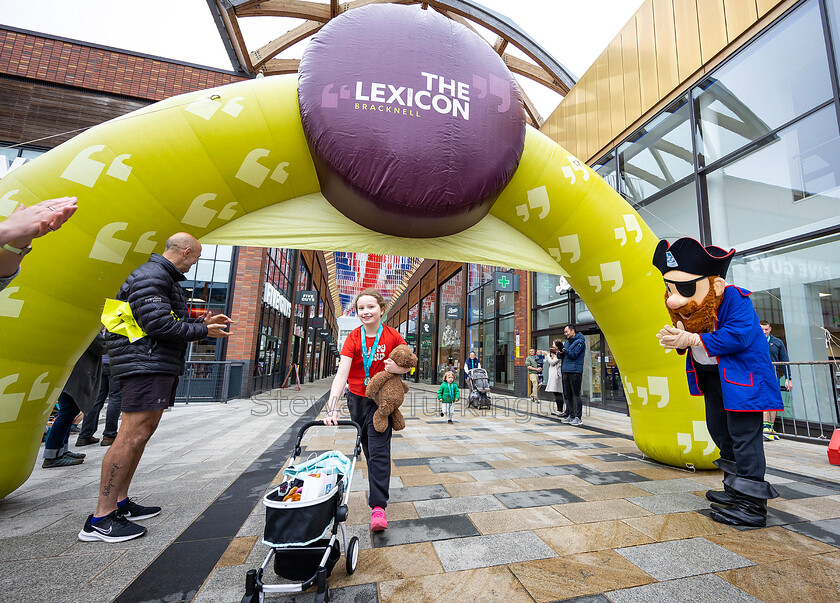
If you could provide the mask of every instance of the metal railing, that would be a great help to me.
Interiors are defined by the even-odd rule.
[[[840,361],[824,361],[780,362],[774,363],[780,376],[780,388],[785,410],[776,414],[775,430],[781,434],[812,440],[826,441],[830,439],[834,430],[840,427]],[[788,392],[785,386],[784,367],[788,367],[791,380],[791,388]]]
[[[223,402],[241,396],[245,390],[245,373],[246,363],[234,361],[193,361],[186,363],[185,374],[180,378],[176,394],[176,403]]]

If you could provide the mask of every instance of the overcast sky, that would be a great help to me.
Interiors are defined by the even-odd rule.
[[[205,0],[0,0],[0,24],[219,68],[230,69],[231,65]],[[508,17],[525,31],[576,77],[580,77],[640,6],[643,0],[481,0],[483,5]],[[300,20],[261,17],[241,19],[240,24],[249,49],[254,50],[299,24]],[[545,119],[553,110],[561,97],[525,79],[523,87]],[[296,45],[279,56],[286,58],[300,58],[303,45]]]

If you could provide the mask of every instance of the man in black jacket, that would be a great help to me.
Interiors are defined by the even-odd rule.
[[[163,255],[152,254],[150,260],[132,272],[120,289],[116,299],[128,302],[135,319],[146,335],[132,342],[125,336],[109,333],[106,337],[112,375],[120,380],[122,392],[122,425],[115,440],[102,462],[99,498],[95,515],[89,516],[78,536],[83,541],[119,542],[142,536],[147,529],[132,522],[156,516],[162,508],[141,506],[128,498],[128,489],[147,442],[156,429],[164,410],[173,404],[179,375],[183,374],[187,342],[210,338],[228,337],[227,325],[232,322],[227,316],[207,314],[204,318],[190,318],[184,292],[179,282],[185,280],[184,274],[197,262],[201,252],[201,244],[189,234],[179,232],[168,239]]]

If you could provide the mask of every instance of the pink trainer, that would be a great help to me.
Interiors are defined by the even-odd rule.
[[[371,524],[370,528],[372,532],[382,531],[388,528],[386,513],[384,509],[380,507],[374,507],[371,512]]]

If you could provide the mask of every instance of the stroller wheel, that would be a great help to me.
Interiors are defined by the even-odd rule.
[[[349,575],[353,574],[357,568],[359,551],[359,538],[354,535],[349,542],[345,553],[346,559],[346,573]]]

